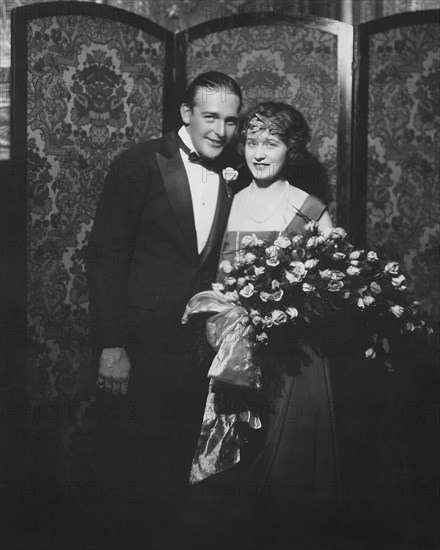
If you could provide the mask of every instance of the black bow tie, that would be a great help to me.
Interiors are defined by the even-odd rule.
[[[188,155],[188,159],[190,163],[198,164],[202,166],[209,171],[218,172],[220,171],[220,167],[217,159],[212,159],[198,155],[195,151],[191,152],[188,146],[184,143],[182,139],[178,136],[179,147]]]

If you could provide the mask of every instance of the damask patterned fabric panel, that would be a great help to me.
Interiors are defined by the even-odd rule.
[[[89,319],[87,288],[84,264],[87,243],[104,178],[114,157],[135,142],[161,135],[164,53],[164,44],[141,30],[105,19],[80,16],[62,16],[30,20],[27,31],[28,53],[27,157],[28,211],[28,320],[29,332],[28,391],[34,401],[56,398],[82,397],[88,376],[96,375],[96,369],[90,372],[90,351],[93,340],[98,337]]]
[[[311,129],[311,138],[310,150],[325,166],[330,182],[333,197],[336,197],[336,169],[338,102],[337,37],[331,33],[304,27],[288,25],[279,25],[242,27],[210,34],[206,37],[195,40],[188,45],[187,54],[187,76],[188,82],[202,70],[217,70],[222,71],[234,77],[242,88],[244,97],[244,109],[250,108],[260,101],[281,101],[291,104],[304,115]],[[335,206],[331,203],[332,213]]]
[[[439,110],[440,52],[439,46],[440,26],[434,23],[394,29],[370,37],[368,148],[367,236],[369,240],[382,243],[397,254],[404,262],[410,284],[427,309],[438,319],[439,311],[439,245],[440,215],[439,188],[440,114]]]

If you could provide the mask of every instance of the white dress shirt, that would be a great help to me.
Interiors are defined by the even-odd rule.
[[[189,162],[187,153],[180,149],[180,153],[188,178],[191,194],[198,248],[199,255],[201,253],[207,242],[210,233],[216,210],[219,185],[219,175],[198,164]],[[191,151],[195,151],[191,138],[185,126],[183,126],[179,129],[178,134],[184,143]]]

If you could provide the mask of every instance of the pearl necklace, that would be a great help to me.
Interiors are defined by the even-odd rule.
[[[282,203],[287,197],[288,192],[289,188],[289,182],[285,179],[285,185],[279,200],[271,212],[265,217],[261,219],[257,219],[251,212],[251,204],[252,200],[251,195],[251,189],[254,189],[256,185],[254,180],[249,187],[245,198],[245,202],[249,216],[254,222],[259,223],[263,223],[271,218],[276,212],[279,208]]]

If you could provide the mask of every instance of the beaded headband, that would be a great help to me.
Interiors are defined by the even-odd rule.
[[[259,114],[257,112],[249,122],[248,130],[253,133],[256,132],[268,130],[271,135],[281,134],[285,133],[281,125],[275,121],[273,121]]]

